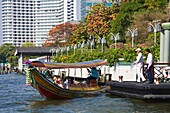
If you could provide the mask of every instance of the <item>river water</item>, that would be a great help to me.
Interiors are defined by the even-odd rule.
[[[111,97],[104,94],[100,96],[96,97],[86,98],[79,98],[68,100],[47,100],[41,97],[37,91],[30,86],[25,86],[25,76],[23,75],[19,75],[14,73],[12,74],[4,75],[0,75],[0,113],[53,113],[151,113],[149,112],[156,113],[166,113],[170,112],[170,103],[160,102],[145,102],[141,100],[133,99],[129,98]]]

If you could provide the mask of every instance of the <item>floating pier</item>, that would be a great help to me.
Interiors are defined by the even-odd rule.
[[[130,97],[139,99],[150,100],[170,100],[170,84],[168,83],[161,83],[157,85],[157,84],[140,83],[127,81],[128,82],[121,82],[113,81],[111,82],[107,82],[107,85],[111,86],[110,87],[110,89],[106,90],[106,92],[112,95],[124,97]]]

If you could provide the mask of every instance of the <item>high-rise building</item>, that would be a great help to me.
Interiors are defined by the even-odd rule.
[[[81,20],[84,20],[84,18],[86,14],[86,0],[81,0]]]
[[[83,20],[85,16],[93,5],[104,2],[107,6],[111,5],[111,3],[107,3],[107,0],[0,0],[1,6],[2,15],[0,15],[2,22],[0,28],[0,45],[6,43],[11,43],[16,46],[20,46],[24,43],[27,42],[31,42],[37,46],[41,46],[45,41],[48,37],[48,31],[53,27],[59,24],[70,21],[76,21]]]
[[[2,8],[2,44],[7,43],[11,43],[16,46],[21,46],[23,43],[27,42],[31,42],[35,43],[35,25],[36,20],[34,10],[34,4],[35,2],[31,0],[2,0],[1,4]]]
[[[56,25],[64,22],[64,3],[63,1],[65,0],[34,0],[36,1],[35,4],[35,11],[34,11],[36,20],[35,31],[35,42],[36,46],[41,46],[48,37],[47,35],[49,30]]]
[[[104,6],[111,6],[112,4],[112,0],[81,0],[82,2],[81,6],[82,5],[81,9],[82,7],[81,11],[81,15],[82,19],[81,17],[82,21],[86,15],[87,14],[88,14],[91,9],[94,5],[102,3],[106,5]],[[119,1],[120,1],[121,0],[119,0]]]
[[[78,21],[76,20],[81,20],[81,0],[67,0],[67,2],[64,2],[64,22],[73,21],[73,20]]]
[[[7,43],[11,43],[16,46],[20,46],[24,43],[27,42],[31,42],[35,44],[37,46],[41,46],[48,37],[47,35],[49,30],[56,25],[65,22],[77,20],[81,20],[82,16],[81,14],[83,9],[82,5],[81,5],[84,0],[3,0],[1,1],[2,15],[2,44]]]

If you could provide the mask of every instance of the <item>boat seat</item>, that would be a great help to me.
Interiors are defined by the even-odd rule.
[[[77,83],[79,84],[70,84],[71,87],[87,87],[87,84]]]
[[[69,86],[69,90],[73,90],[82,91],[91,91],[100,89],[100,87],[96,85],[91,86],[93,85],[88,86],[87,84],[83,84],[79,83],[81,84],[72,84]]]

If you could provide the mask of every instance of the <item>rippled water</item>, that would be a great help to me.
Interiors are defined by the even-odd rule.
[[[39,95],[33,88],[29,86],[25,86],[25,76],[21,75],[13,74],[10,74],[6,75],[0,75],[0,113],[13,113],[17,112],[36,113],[67,113],[141,113],[139,112],[146,113],[151,113],[149,112],[158,113],[166,113],[170,112],[170,103],[159,103],[149,102],[149,103],[139,100],[128,98],[111,97],[104,94],[98,97],[88,98],[80,98],[62,101],[63,100],[46,100]]]

